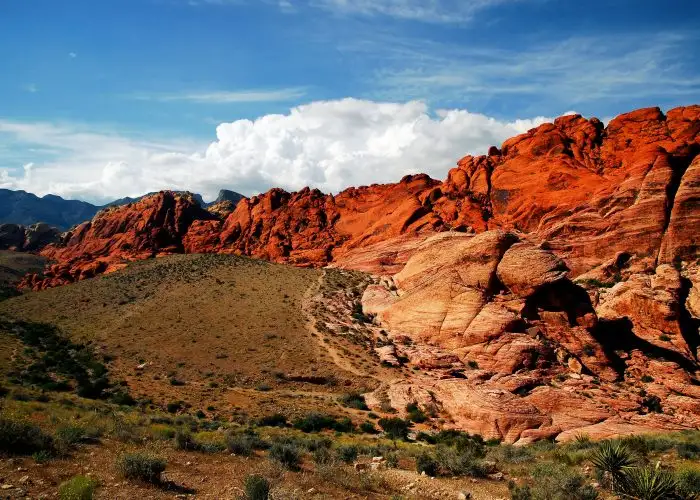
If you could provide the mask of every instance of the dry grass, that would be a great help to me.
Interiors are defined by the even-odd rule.
[[[361,377],[338,366],[307,324],[309,320],[302,307],[306,291],[318,283],[321,272],[274,264],[236,256],[216,255],[179,255],[134,263],[117,273],[54,289],[13,298],[0,303],[0,314],[15,319],[54,324],[75,341],[90,343],[98,355],[109,356],[111,378],[126,384],[134,398],[151,401],[161,409],[171,402],[182,401],[182,408],[191,413],[202,410],[209,416],[217,415],[227,419],[234,415],[241,420],[282,411],[290,418],[314,410],[344,412],[336,400],[339,394],[371,387],[375,383],[370,377]],[[364,351],[349,339],[339,338],[335,345],[349,352]],[[9,356],[16,345],[0,344],[0,362]]]

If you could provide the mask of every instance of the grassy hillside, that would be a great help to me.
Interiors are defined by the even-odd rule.
[[[134,263],[123,271],[92,280],[10,299],[0,304],[0,314],[11,319],[52,324],[74,341],[91,345],[97,356],[108,359],[112,376],[130,389],[132,397],[150,401],[161,407],[179,401],[196,409],[216,408],[217,413],[251,415],[270,412],[282,407],[289,413],[305,411],[309,407],[335,406],[333,394],[362,389],[373,384],[373,380],[346,371],[335,364],[307,326],[308,319],[302,308],[305,293],[317,283],[321,273],[234,256],[214,255],[179,255]]]
[[[4,250],[0,250],[0,300],[20,294],[15,288],[15,284],[20,281],[23,276],[28,273],[34,273],[42,271],[45,265],[46,260],[42,257],[33,254],[16,252]]]

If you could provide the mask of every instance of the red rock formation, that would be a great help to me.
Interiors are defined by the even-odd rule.
[[[92,222],[81,225],[63,244],[48,248],[42,253],[58,262],[45,280],[34,278],[28,281],[35,287],[51,286],[115,268],[119,262],[170,252],[232,252],[303,266],[340,265],[376,272],[398,270],[423,239],[436,232],[450,230],[481,232],[492,227],[527,233],[530,241],[543,243],[565,261],[574,276],[590,270],[622,252],[648,261],[653,269],[657,263],[697,259],[700,228],[698,184],[700,141],[700,105],[670,110],[665,116],[658,108],[642,109],[616,117],[606,128],[597,118],[585,119],[578,115],[564,116],[505,142],[500,149],[491,147],[488,156],[462,158],[443,183],[422,175],[408,176],[395,184],[350,188],[332,197],[308,188],[293,194],[277,189],[240,202],[231,214],[219,210],[218,216],[189,205],[174,220],[139,214],[168,212],[173,195],[161,193],[133,205],[102,212]]]
[[[93,219],[78,226],[72,231],[65,233],[61,244],[48,246],[42,250],[41,254],[54,261],[42,276],[28,276],[22,285],[37,289],[61,285],[119,269],[129,261],[184,251],[183,240],[193,222],[214,219],[214,215],[201,208],[190,195],[162,192],[124,206],[109,208],[101,211]]]

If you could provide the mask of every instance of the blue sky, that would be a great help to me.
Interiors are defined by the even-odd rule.
[[[479,152],[530,125],[571,110],[603,118],[640,107],[656,105],[664,108],[700,102],[700,1],[433,0],[0,0],[0,175],[0,185],[99,201],[144,189],[185,188],[213,193],[218,185],[252,193],[278,184],[293,190],[306,183],[334,191],[360,179],[348,173],[358,169],[370,180],[389,181],[389,176],[421,168],[440,178],[462,154]],[[431,133],[451,137],[443,149],[417,148],[416,141],[430,142]],[[371,138],[379,136],[389,150],[402,143],[399,151],[380,155]],[[462,111],[457,129],[445,121],[445,109]],[[221,124],[235,124],[223,139],[216,127]],[[320,155],[318,144],[337,153]],[[269,116],[286,117],[271,127]],[[408,153],[419,162],[405,166]],[[399,108],[381,108],[381,103],[395,103]],[[231,158],[230,151],[247,152]],[[466,125],[480,129],[465,133]]]

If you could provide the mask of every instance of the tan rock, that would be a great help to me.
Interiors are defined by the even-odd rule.
[[[550,252],[541,249],[529,243],[516,243],[506,251],[497,268],[497,276],[501,281],[511,292],[520,297],[528,297],[543,285],[564,279],[567,275],[568,269],[562,260]]]

